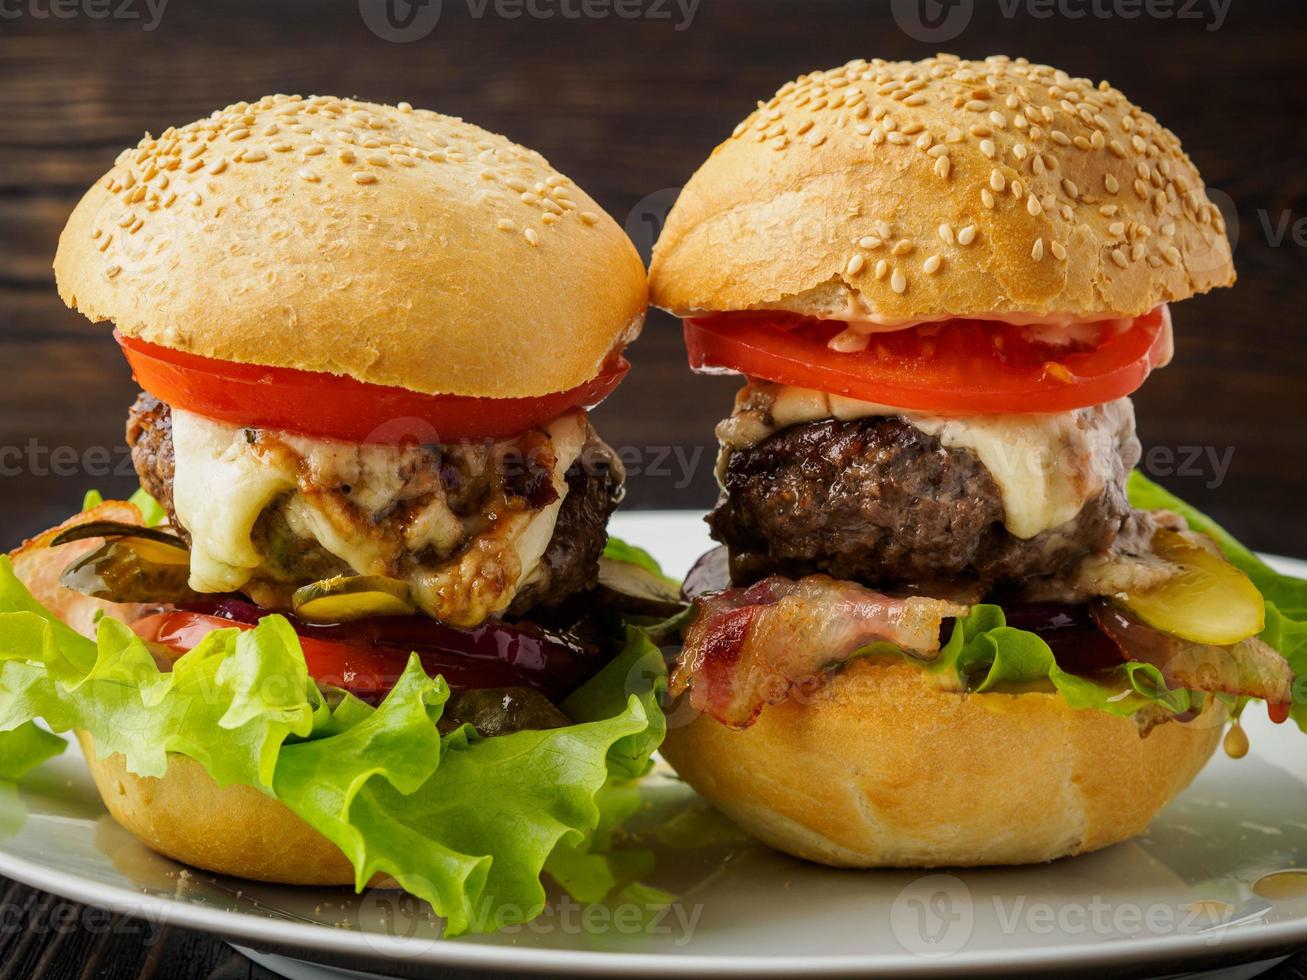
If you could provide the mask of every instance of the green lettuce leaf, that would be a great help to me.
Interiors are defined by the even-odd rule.
[[[218,783],[250,785],[274,797],[339,846],[353,862],[359,889],[377,874],[388,874],[443,915],[449,936],[527,921],[545,906],[541,874],[552,853],[564,849],[556,867],[565,868],[579,854],[610,861],[611,888],[629,881],[630,859],[608,858],[612,813],[604,803],[626,781],[643,773],[666,727],[657,701],[667,682],[660,655],[641,631],[630,631],[626,650],[566,702],[576,725],[483,739],[469,725],[442,736],[436,728],[449,692],[442,679],[427,677],[415,656],[385,700],[376,709],[340,691],[323,691],[309,678],[297,637],[284,618],[269,615],[252,630],[216,630],[162,673],[142,642],[122,623],[102,618],[95,642],[74,633],[37,604],[18,581],[7,558],[0,560],[0,776],[22,774],[55,751],[51,737],[31,726],[39,718],[57,733],[79,728],[92,734],[98,754],[121,753],[130,771],[155,776],[165,773],[170,752],[199,761]],[[590,896],[603,884],[597,872],[557,875]]]
[[[979,693],[1000,691],[1015,692],[1051,685],[1072,707],[1128,716],[1149,705],[1159,705],[1173,712],[1184,712],[1196,704],[1190,691],[1168,689],[1159,670],[1151,665],[1133,662],[1088,676],[1069,673],[1060,667],[1047,643],[1035,633],[1007,626],[1002,607],[990,604],[973,605],[969,616],[959,619],[937,659],[923,666],[928,671],[953,677],[961,688]]]
[[[167,521],[167,513],[157,501],[141,487],[127,500],[140,511],[143,521],[147,527],[155,527]],[[94,488],[85,492],[81,510],[87,511],[105,502],[102,493]]]
[[[20,779],[38,765],[60,754],[67,745],[63,739],[39,728],[31,721],[11,730],[0,732],[0,783]]]
[[[1130,474],[1127,489],[1132,506],[1142,509],[1166,509],[1182,515],[1192,529],[1205,534],[1214,539],[1228,560],[1246,574],[1262,594],[1266,605],[1266,622],[1260,638],[1284,657],[1296,676],[1293,688],[1294,705],[1291,714],[1300,727],[1307,732],[1307,581],[1275,571],[1212,519],[1152,481],[1136,470]]]

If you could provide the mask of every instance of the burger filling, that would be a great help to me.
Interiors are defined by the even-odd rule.
[[[735,413],[717,428],[723,447],[718,471],[725,493],[709,521],[715,537],[731,549],[733,579],[744,584],[774,572],[795,576],[815,572],[889,588],[941,586],[984,592],[999,584],[1065,574],[1088,555],[1109,549],[1135,516],[1126,499],[1123,481],[1140,457],[1130,399],[1072,412],[1045,415],[949,417],[899,413],[870,403],[756,381],[740,392]]]
[[[143,487],[163,505],[191,548],[189,588],[201,594],[242,592],[265,608],[288,609],[297,588],[337,576],[381,576],[407,584],[415,604],[426,614],[455,625],[476,625],[493,615],[553,603],[593,585],[608,517],[621,495],[621,466],[578,409],[512,439],[443,446],[357,444],[224,424],[170,407],[143,393],[131,410],[126,434]]]
[[[1024,337],[1008,326],[957,321],[938,329],[889,332],[878,349],[840,346],[839,326],[782,315],[742,314],[686,322],[692,364],[705,370],[769,371],[867,394],[880,384],[928,404],[936,390],[939,410],[903,409],[810,387],[751,378],[717,431],[721,446],[717,474],[723,492],[707,523],[724,547],[704,558],[686,581],[697,611],[670,687],[727,727],[747,728],[763,710],[823,682],[853,657],[907,658],[939,685],[962,693],[1056,691],[1074,706],[1133,717],[1143,734],[1165,719],[1195,717],[1215,698],[1237,713],[1248,698],[1264,699],[1274,719],[1284,720],[1294,702],[1298,624],[1269,601],[1284,589],[1291,610],[1300,605],[1301,584],[1277,575],[1194,510],[1133,472],[1141,454],[1129,392],[1170,355],[1169,317],[1163,309],[1142,318],[1099,325],[1070,338]],[[1118,374],[1126,340],[1139,352],[1132,381]],[[1073,389],[1082,383],[1110,396],[1097,401]]]

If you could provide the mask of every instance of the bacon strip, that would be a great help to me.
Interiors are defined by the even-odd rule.
[[[1104,602],[1091,607],[1092,615],[1104,633],[1114,641],[1125,658],[1157,667],[1170,687],[1259,698],[1271,705],[1292,704],[1293,673],[1289,664],[1271,647],[1255,636],[1230,646],[1214,646],[1186,640],[1149,627],[1120,607]]]
[[[59,619],[84,636],[94,639],[96,632],[96,613],[100,612],[128,623],[135,619],[146,606],[135,604],[118,604],[88,596],[62,586],[59,581],[62,573],[69,565],[102,546],[104,538],[87,538],[51,548],[49,543],[59,533],[67,528],[95,521],[142,524],[141,514],[134,505],[121,501],[106,501],[88,511],[79,513],[60,524],[23,543],[10,554],[15,574],[36,600]]]
[[[694,601],[699,614],[687,634],[669,689],[674,696],[689,689],[691,705],[730,727],[743,730],[753,723],[764,707],[785,700],[796,686],[821,682],[821,671],[846,659],[873,642],[885,641],[919,656],[930,657],[938,652],[943,619],[967,615],[968,607],[943,600],[919,597],[891,598],[853,583],[815,574],[796,581],[774,575],[750,587],[701,596]]]

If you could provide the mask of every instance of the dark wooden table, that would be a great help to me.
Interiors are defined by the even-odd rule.
[[[1238,232],[1239,286],[1176,307],[1179,357],[1136,396],[1144,443],[1187,456],[1192,446],[1234,456],[1222,481],[1210,464],[1158,476],[1224,521],[1255,547],[1307,557],[1307,346],[1300,304],[1307,298],[1307,3],[1237,0],[1220,19],[1209,1],[1155,6],[1131,19],[1129,3],[962,0],[957,9],[971,18],[954,36],[926,40],[912,0],[699,0],[687,25],[679,3],[644,0],[637,19],[561,16],[563,0],[535,5],[561,12],[550,19],[501,17],[522,4],[444,0],[438,26],[421,40],[397,44],[374,33],[361,14],[383,0],[172,1],[155,24],[144,0],[76,1],[50,16],[51,0],[0,0],[0,365],[0,504],[5,515],[4,546],[61,518],[91,485],[119,494],[135,484],[118,446],[134,388],[107,332],[61,307],[49,268],[59,230],[82,191],[144,130],[159,131],[234,101],[277,91],[324,92],[419,105],[457,114],[539,149],[620,218],[645,252],[675,189],[753,104],[802,71],[839,64],[853,57],[917,58],[944,48],[970,57],[1000,52],[1046,61],[1094,78],[1107,77],[1179,132]],[[728,406],[733,383],[688,374],[675,321],[655,314],[632,356],[637,369],[598,415],[607,439],[644,454],[631,479],[631,507],[706,507],[712,502],[711,428]],[[214,939],[168,929],[153,942],[127,919],[108,927],[0,933],[0,979],[25,976],[261,976]],[[42,921],[67,905],[16,886],[4,895]],[[667,448],[696,463],[651,465]],[[1301,959],[1280,976],[1307,976]],[[100,9],[137,17],[93,17]]]

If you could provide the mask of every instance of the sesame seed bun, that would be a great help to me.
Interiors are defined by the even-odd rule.
[[[904,320],[993,314],[1135,316],[1164,303],[1233,283],[1235,275],[1223,219],[1175,135],[1104,82],[1098,86],[1046,66],[1000,57],[975,62],[943,56],[916,63],[856,62],[790,82],[740,124],[684,187],[656,246],[650,273],[653,304],[679,313],[774,308],[823,317]]]
[[[805,700],[793,699],[765,708],[754,725],[740,733],[705,715],[669,731],[660,753],[695,790],[761,841],[798,857],[840,867],[933,867],[1036,863],[1095,850],[1139,835],[1163,806],[1190,783],[1220,742],[1226,713],[1216,701],[1194,722],[1163,721],[1141,736],[1134,720],[1069,706],[1059,694],[1043,693],[961,695],[939,689],[915,666],[862,659],[852,662]]]
[[[129,148],[79,203],[61,237],[55,267],[61,297],[94,321],[112,320],[125,335],[195,354],[241,362],[328,372],[422,392],[494,397],[532,396],[570,389],[595,376],[609,352],[635,336],[648,299],[642,262],[621,228],[589,197],[534,152],[456,118],[427,111],[324,97],[274,96],[235,105]]]
[[[354,885],[355,871],[343,852],[278,801],[251,787],[237,784],[221,789],[198,762],[183,755],[169,754],[167,771],[162,778],[144,777],[128,772],[121,754],[96,758],[93,739],[86,731],[76,733],[102,801],[116,821],[153,850],[180,862],[208,871],[257,880],[300,885]]]

